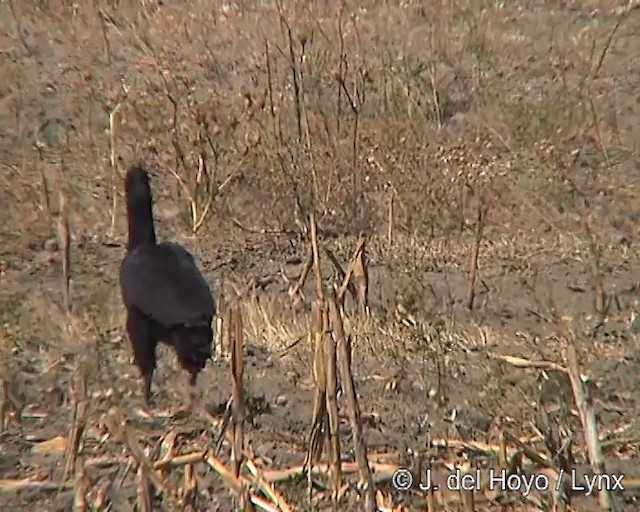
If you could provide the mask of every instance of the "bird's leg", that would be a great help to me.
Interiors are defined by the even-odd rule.
[[[142,377],[143,377],[143,389],[144,403],[147,410],[150,410],[151,406],[151,387],[152,375],[149,373],[144,373]]]
[[[146,409],[149,410],[151,399],[151,383],[156,364],[156,346],[158,342],[157,334],[154,330],[153,325],[140,311],[133,309],[128,312],[127,319],[127,330],[133,350],[134,361],[138,369],[143,380],[143,386],[142,390]]]
[[[197,373],[193,372],[190,372],[189,383],[189,394],[188,409],[193,410],[195,403],[196,393],[196,389],[195,389],[197,377]]]

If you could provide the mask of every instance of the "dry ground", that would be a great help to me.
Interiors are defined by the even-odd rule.
[[[299,277],[309,248],[306,219],[313,208],[318,216],[320,244],[331,249],[345,266],[359,233],[368,235],[371,317],[368,322],[349,312],[346,326],[354,341],[354,371],[370,453],[394,452],[396,464],[416,466],[412,453],[460,460],[464,451],[430,449],[433,438],[497,444],[503,430],[524,440],[532,450],[550,456],[545,440],[570,441],[576,467],[588,465],[582,429],[564,374],[514,366],[491,356],[497,354],[563,363],[563,347],[573,338],[583,373],[591,376],[594,407],[608,471],[625,473],[628,482],[639,478],[640,400],[638,336],[630,327],[640,294],[640,152],[640,11],[619,1],[417,1],[309,2],[105,1],[68,3],[55,1],[2,2],[0,6],[1,290],[3,380],[13,403],[22,407],[22,432],[13,413],[0,437],[0,479],[37,478],[56,483],[63,477],[64,453],[36,444],[69,433],[74,373],[87,374],[89,423],[79,452],[86,462],[106,455],[125,462],[87,466],[86,481],[90,503],[101,488],[108,489],[112,510],[129,510],[135,502],[135,467],[127,473],[125,444],[106,428],[119,409],[142,444],[152,449],[174,428],[178,451],[185,453],[211,445],[212,427],[198,416],[176,414],[149,421],[135,416],[142,397],[123,327],[124,316],[117,285],[118,264],[124,253],[126,223],[122,203],[122,176],[128,165],[142,159],[153,171],[158,236],[180,240],[195,252],[219,299],[221,315],[232,303],[241,303],[247,347],[248,442],[264,468],[282,468],[303,463],[313,404],[310,321],[313,279],[306,284],[304,301],[293,301],[286,291]],[[31,507],[67,510],[73,505],[73,490],[63,485],[60,492],[37,488],[0,493],[0,507],[6,512]],[[182,378],[172,354],[165,350],[154,382],[159,410],[176,411],[183,400]],[[61,191],[67,199],[71,238],[71,314],[64,313],[57,234]],[[200,465],[194,510],[231,510],[231,499],[222,481]],[[203,405],[212,408],[230,396],[225,359],[220,357],[200,378]],[[317,491],[309,504],[304,480],[277,485],[297,511],[329,507],[328,492]],[[486,211],[474,308],[466,308],[469,267],[479,209]],[[181,468],[168,474],[167,490],[154,498],[157,510],[180,510]],[[383,481],[380,495],[409,510],[425,510],[424,495],[396,492]],[[510,510],[548,510],[549,495],[528,502],[512,492]],[[620,510],[637,510],[640,493],[630,487],[614,496]],[[597,499],[578,495],[572,501],[575,510],[597,510]],[[195,235],[187,191],[195,195],[196,223],[207,209]],[[500,510],[500,505],[477,498],[476,510]],[[350,491],[339,509],[360,510]],[[451,493],[442,507],[454,511],[458,495]],[[327,283],[334,282],[333,267],[323,258]],[[351,458],[350,436],[345,422],[345,458]]]

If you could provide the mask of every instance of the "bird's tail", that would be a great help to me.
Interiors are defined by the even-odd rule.
[[[183,368],[191,373],[194,378],[205,367],[207,360],[212,357],[212,346],[213,332],[211,326],[199,326],[181,327],[173,330],[172,335],[172,344],[180,363]]]

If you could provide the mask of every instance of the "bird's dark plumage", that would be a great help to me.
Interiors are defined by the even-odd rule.
[[[197,267],[193,256],[180,245],[173,243],[156,243],[152,209],[152,196],[147,172],[142,167],[134,166],[128,171],[125,184],[129,232],[127,252],[120,269],[120,279],[122,298],[127,310],[127,330],[134,354],[134,360],[143,375],[145,402],[149,405],[151,380],[156,364],[156,345],[160,340],[173,347],[180,363],[191,375],[191,384],[195,385],[197,375],[205,366],[212,353],[211,348],[213,333],[211,324],[215,313],[215,304],[209,285]]]

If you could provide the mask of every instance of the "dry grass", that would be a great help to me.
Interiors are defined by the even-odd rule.
[[[0,137],[0,244],[0,506],[7,511],[33,506],[93,510],[263,510],[548,510],[637,509],[639,439],[638,338],[627,329],[640,294],[638,175],[638,2],[394,2],[362,1],[357,6],[315,2],[191,2],[188,6],[148,2],[52,2],[4,2],[0,7],[1,32]],[[116,278],[125,234],[121,181],[125,168],[138,159],[152,166],[159,236],[178,239],[195,251],[220,300],[217,361],[204,373],[200,414],[174,409],[183,393],[170,353],[160,353],[158,416],[146,418],[135,409],[137,376],[125,335]],[[555,492],[499,492],[482,485],[472,493],[446,490],[443,481],[454,470],[485,475],[493,467],[556,480],[574,470],[579,474],[625,473],[625,491],[588,496],[565,481]],[[410,468],[414,478],[430,469],[441,490],[394,490],[393,474],[400,467]]]

